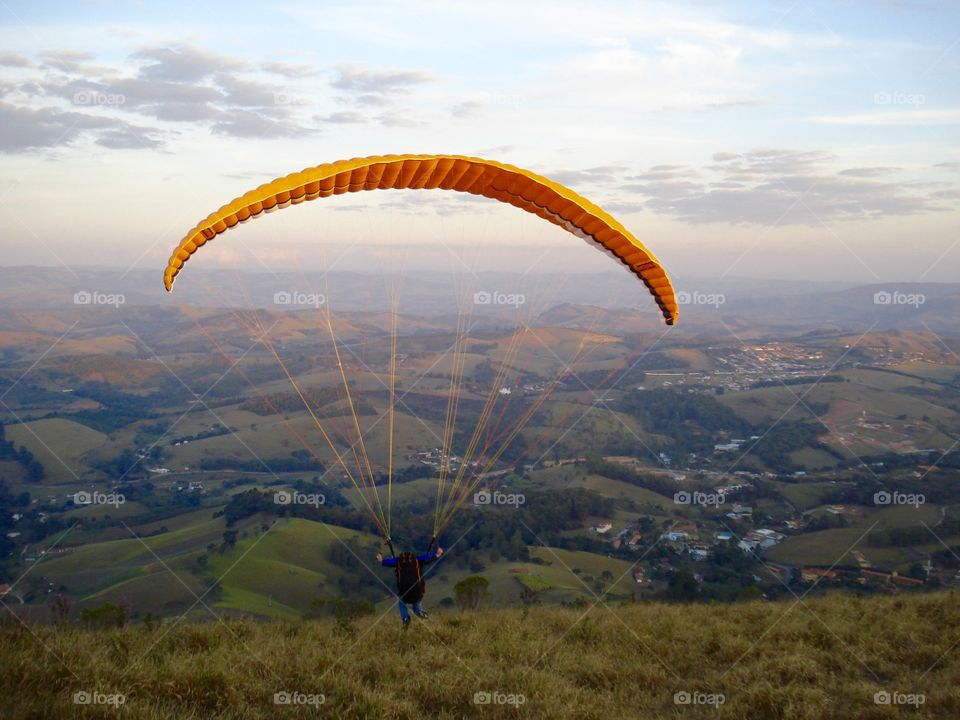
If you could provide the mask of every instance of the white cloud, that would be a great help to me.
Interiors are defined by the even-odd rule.
[[[171,47],[159,46],[146,48],[134,54],[134,58],[147,61],[140,69],[140,75],[147,79],[180,82],[196,81],[210,76],[217,72],[240,70],[246,69],[250,66],[244,61],[226,56],[193,45],[176,45]]]
[[[943,109],[910,109],[883,111],[869,113],[845,115],[833,115],[815,116],[808,119],[813,122],[822,124],[868,126],[909,126],[932,125],[952,125],[960,123],[960,108],[947,108]]]
[[[659,166],[639,175],[630,176],[620,189],[643,198],[646,209],[693,224],[712,223],[738,223],[771,226],[807,225],[816,226],[830,221],[869,219],[937,213],[953,209],[954,191],[948,184],[881,181],[875,179],[896,173],[898,169],[890,167],[862,167],[837,170],[832,167],[836,159],[828,152],[768,148],[745,153],[719,152],[713,155],[714,162],[699,170],[677,166]]]

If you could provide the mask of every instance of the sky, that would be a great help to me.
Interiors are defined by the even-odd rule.
[[[960,280],[960,3],[904,0],[798,0],[783,2],[505,2],[48,2],[0,0],[0,237],[3,265],[157,267],[158,280],[170,251],[197,221],[234,197],[278,176],[337,159],[386,153],[444,153],[474,155],[522,166],[568,185],[616,215],[678,277],[821,279],[852,282]],[[510,207],[441,191],[362,193],[297,206],[232,231],[203,250],[206,267],[275,268],[361,264],[375,247],[410,246],[403,262],[513,269],[521,246],[524,270],[598,269],[613,262],[561,230]]]

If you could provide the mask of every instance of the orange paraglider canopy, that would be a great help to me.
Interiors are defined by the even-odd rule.
[[[181,241],[169,260],[164,276],[164,284],[168,292],[189,257],[207,242],[237,224],[264,213],[308,200],[364,190],[389,189],[443,189],[480,195],[510,204],[540,217],[604,249],[622,262],[646,284],[669,326],[678,318],[678,307],[670,280],[659,262],[643,244],[610,214],[569,188],[529,171],[510,165],[478,158],[450,155],[385,155],[339,161],[314,167],[276,179],[231,201],[196,225]]]

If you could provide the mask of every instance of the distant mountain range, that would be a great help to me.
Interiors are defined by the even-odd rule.
[[[335,270],[325,278],[319,272],[279,273],[191,269],[169,296],[163,289],[159,272],[100,268],[0,267],[0,308],[6,316],[1,328],[10,330],[11,311],[82,311],[91,307],[110,308],[257,308],[293,312],[330,306],[336,314],[388,312],[392,297],[399,297],[399,312],[409,320],[422,317],[431,326],[442,325],[447,318],[454,326],[458,310],[470,315],[474,323],[555,325],[646,331],[663,328],[660,316],[645,289],[630,274],[617,268],[605,273],[573,273],[566,275],[500,272],[445,274],[432,271],[410,272],[395,277]],[[702,332],[710,328],[785,332],[814,329],[841,331],[900,329],[960,334],[960,283],[883,283],[859,285],[830,282],[699,278],[675,283],[682,314],[677,330]]]

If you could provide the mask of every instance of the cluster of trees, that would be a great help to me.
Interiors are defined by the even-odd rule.
[[[805,468],[791,460],[790,453],[805,448],[814,448],[825,452],[838,459],[844,459],[844,456],[830,446],[820,442],[818,438],[826,432],[822,425],[813,423],[784,421],[772,428],[750,447],[749,452],[762,460],[767,467],[778,472],[793,472]]]
[[[472,376],[475,382],[483,387],[490,388],[493,384],[498,375],[497,369],[491,361],[486,359],[476,364]]]
[[[62,406],[66,401],[63,393],[51,391],[26,381],[22,381],[4,390],[4,402],[11,407],[18,406],[22,408],[44,408]]]
[[[699,393],[684,393],[666,389],[655,389],[648,391],[632,391],[625,394],[620,402],[620,409],[637,419],[648,433],[668,438],[658,443],[660,449],[679,455],[710,453],[720,437],[748,437],[762,432],[711,395]],[[785,473],[803,469],[790,458],[790,453],[805,448],[816,448],[842,461],[846,458],[828,445],[821,443],[817,438],[825,432],[820,424],[805,422],[782,422],[762,434],[761,439],[744,447],[772,470]],[[820,415],[829,408],[826,404],[814,406],[808,403],[812,411]],[[828,376],[830,382],[843,381],[839,376]]]
[[[908,547],[906,546],[928,544],[935,541],[935,537],[928,528],[921,525],[911,525],[902,527],[894,527],[871,532],[867,538],[868,544],[873,547]],[[960,518],[947,518],[936,527],[936,535],[942,537],[951,537],[960,534]]]
[[[186,402],[187,396],[186,390],[179,384],[148,394],[140,395],[125,393],[107,383],[99,382],[87,382],[74,387],[73,395],[86,398],[96,402],[102,406],[95,410],[85,410],[69,414],[71,419],[108,434],[131,423],[148,418],[157,418],[160,414],[160,408],[176,403]]]
[[[606,545],[588,538],[565,537],[566,530],[580,529],[589,518],[613,516],[615,501],[584,489],[568,489],[561,491],[528,495],[522,508],[478,513],[462,512],[455,516],[446,532],[445,537],[460,538],[450,560],[459,567],[478,572],[488,563],[503,559],[529,561],[528,546],[546,544],[556,547],[603,551]],[[324,492],[327,501],[320,506],[276,504],[271,493],[253,489],[234,495],[223,511],[228,529],[240,520],[258,513],[300,517],[376,534],[380,533],[368,515],[352,508],[335,490],[311,484],[303,484],[297,488],[305,492]],[[424,519],[432,516],[432,503],[428,506],[411,505],[395,508],[393,514],[393,537],[404,542],[404,548],[425,549],[429,544],[432,524]],[[343,567],[353,567],[354,555],[370,554],[372,550],[352,546],[345,548],[331,550],[331,562]]]
[[[11,460],[20,464],[25,470],[27,479],[32,482],[41,482],[45,477],[45,469],[41,462],[37,460],[29,450],[22,445],[18,448],[15,447],[13,442],[6,440],[4,425],[0,424],[0,461],[5,460]]]
[[[99,470],[114,479],[127,478],[135,477],[142,472],[142,468],[139,467],[141,460],[133,451],[126,449],[117,456],[108,460],[99,461],[92,463],[93,467]]]
[[[325,497],[325,502],[319,505],[285,504],[276,503],[272,492],[262,492],[255,488],[234,495],[222,511],[228,528],[232,527],[237,521],[261,512],[286,517],[298,517],[327,523],[375,534],[379,532],[369,516],[352,509],[349,505],[336,491],[312,484],[296,484],[299,492],[322,492]]]
[[[833,374],[829,374],[824,376],[802,376],[790,378],[762,380],[751,384],[750,389],[756,389],[770,387],[792,386],[799,385],[831,383],[842,382],[848,381],[842,376]]]
[[[481,576],[470,576],[458,582],[454,587],[454,592],[456,596],[456,601],[461,609],[475,609],[479,608],[481,604],[489,595],[489,581],[485,578]]]
[[[219,423],[215,426],[192,435],[185,435],[172,438],[168,440],[168,445],[174,445],[185,441],[190,442],[229,434],[235,432],[235,429],[223,425]]]
[[[7,532],[11,531],[15,524],[11,516],[20,508],[26,508],[30,503],[30,494],[25,492],[18,496],[14,496],[4,481],[0,480],[0,573],[3,572],[8,558],[15,548],[15,543],[6,537]]]
[[[949,466],[950,460],[947,455],[940,463],[940,471],[928,473],[925,477],[902,476],[894,478],[884,478],[882,484],[878,484],[874,475],[867,473],[857,481],[855,485],[839,485],[821,499],[824,504],[874,505],[874,495],[879,491],[896,492],[907,494],[922,494],[927,502],[942,505],[951,505],[960,503],[960,479],[954,469]],[[917,462],[916,456],[907,456],[907,467],[914,467]]]
[[[327,558],[331,563],[344,570],[337,579],[338,589],[343,597],[352,598],[362,598],[369,601],[379,600],[384,595],[384,584],[391,586],[393,579],[384,574],[382,583],[368,572],[367,567],[377,571],[373,557],[377,551],[377,547],[362,544],[358,536],[353,536],[345,541],[330,543],[327,552]]]
[[[126,603],[122,602],[115,604],[109,602],[95,608],[83,608],[79,619],[84,626],[92,628],[116,628],[125,626],[130,616],[130,608]]]
[[[621,402],[622,409],[637,419],[650,431],[660,434],[672,435],[674,431],[689,431],[690,426],[708,431],[727,431],[738,434],[750,433],[752,426],[727,406],[717,400],[713,396],[697,393],[681,393],[667,389],[654,389],[647,391],[634,390],[625,394]]]
[[[463,512],[456,515],[445,532],[446,537],[459,538],[455,551],[446,562],[452,562],[459,568],[468,568],[475,573],[482,571],[488,562],[496,562],[502,559],[513,561],[530,561],[528,546],[546,545],[565,549],[607,553],[610,547],[606,543],[586,537],[569,535],[569,530],[582,529],[589,519],[612,517],[616,504],[614,500],[603,497],[592,491],[578,488],[528,494],[522,507],[477,513]],[[429,541],[429,527],[424,527],[423,511],[411,508],[409,512],[394,515],[394,522],[404,536],[413,538],[416,545],[425,547]]]
[[[422,463],[415,463],[399,470],[395,470],[393,474],[393,483],[404,483],[419,479],[435,476],[437,473],[437,469]]]
[[[735,435],[749,435],[753,429],[750,423],[738,416],[734,411],[711,396],[699,393],[681,393],[666,389],[654,389],[647,391],[634,390],[625,394],[620,401],[620,409],[638,420],[647,432],[669,438],[660,443],[662,449],[678,454],[712,452],[717,433],[729,433]]]
[[[328,616],[334,617],[340,630],[351,636],[355,636],[356,630],[354,622],[364,617],[375,614],[375,606],[373,601],[356,597],[346,596],[347,597],[323,598],[317,598],[311,601],[310,608],[306,613],[306,617],[313,618]]]
[[[753,599],[760,594],[753,577],[756,567],[756,560],[733,544],[715,546],[702,572],[704,583],[700,592],[701,599],[725,602],[747,599]]]
[[[686,359],[672,356],[664,352],[643,352],[637,360],[627,359],[626,367],[613,370],[585,370],[577,373],[577,379],[591,389],[597,391],[613,388],[624,388],[643,384],[646,380],[647,372],[662,370],[680,370],[688,368],[690,364]]]
[[[587,456],[586,468],[591,473],[617,480],[647,489],[672,499],[677,489],[676,483],[665,477],[645,474],[636,470],[630,466],[619,463],[615,463],[603,460],[599,455],[592,454]]]
[[[266,458],[262,460],[258,459],[241,459],[224,457],[210,458],[205,458],[200,461],[200,469],[209,471],[222,470],[233,470],[249,472],[262,472],[268,470],[274,472],[325,472],[325,465],[306,450],[295,450],[287,457]]]

